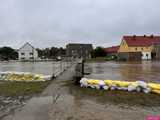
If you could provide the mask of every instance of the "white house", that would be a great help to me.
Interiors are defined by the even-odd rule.
[[[38,53],[36,49],[30,44],[28,42],[22,46],[18,51],[18,56],[19,60],[23,60],[21,61],[26,60],[34,60],[38,59]]]

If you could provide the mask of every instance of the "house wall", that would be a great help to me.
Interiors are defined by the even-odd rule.
[[[121,45],[120,43],[120,47],[118,51],[119,52],[129,52],[129,48],[125,40],[122,40]]]
[[[118,54],[118,59],[121,60],[132,61],[136,61],[134,60],[139,61],[141,60],[141,52],[121,52],[119,53]]]
[[[18,52],[19,60],[34,60],[38,58],[38,53],[33,47],[28,44],[27,44],[21,48]],[[34,55],[31,54],[32,52],[33,54]]]
[[[159,44],[157,45],[152,45],[152,50],[153,48],[152,53],[153,60],[160,60],[160,45]]]
[[[67,56],[69,56],[81,58],[88,59],[86,58],[91,58],[91,52],[93,49],[92,45],[90,44],[69,44],[66,46]]]
[[[151,55],[153,48],[153,46],[147,46],[149,47],[143,46],[145,47],[141,46],[129,47],[126,42],[127,41],[123,40],[122,41],[120,45],[119,51],[118,52],[123,54],[119,54],[119,58],[120,57],[123,59],[124,58],[128,60],[140,60],[138,59],[141,58],[143,60],[148,60],[152,59],[152,55]],[[141,57],[140,57],[140,53],[141,53]],[[137,53],[139,54],[136,54]]]
[[[151,58],[151,52],[142,52],[142,60],[151,60],[152,56]]]
[[[152,51],[151,47],[129,47],[129,52],[151,52]]]

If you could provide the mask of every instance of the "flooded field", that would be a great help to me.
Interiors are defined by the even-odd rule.
[[[86,75],[85,77],[95,79],[105,79],[120,80],[133,81],[142,80],[148,82],[152,81],[153,82],[160,82],[160,77],[159,79],[160,73],[160,62],[144,61],[142,62],[108,62],[90,63],[86,63],[86,72],[90,72],[91,73],[90,75]]]
[[[116,91],[106,91],[86,88],[82,88],[79,86],[74,85],[71,79],[74,74],[75,70],[75,66],[73,66],[66,71],[49,85],[42,93],[41,95],[34,97],[28,101],[24,107],[15,110],[7,116],[6,116],[1,120],[23,120],[39,120],[97,120],[145,120],[148,115],[159,115],[160,107],[160,96],[156,94],[131,93],[120,91],[122,92]],[[109,79],[136,80],[139,78],[144,78],[145,80],[149,80],[153,77],[155,81],[158,81],[159,63],[154,62],[132,63],[124,63],[108,62],[103,63],[86,63],[86,71],[92,73],[86,77],[92,78],[103,79]],[[127,70],[122,70],[125,68]]]
[[[25,72],[38,73],[47,75],[51,75],[56,72],[61,69],[60,62],[0,62],[0,72],[11,71]]]

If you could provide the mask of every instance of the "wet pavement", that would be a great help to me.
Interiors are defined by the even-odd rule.
[[[16,110],[8,116],[4,117],[3,120],[145,120],[148,115],[159,115],[160,107],[151,107],[129,106],[124,104],[115,105],[105,101],[97,99],[97,96],[84,94],[78,90],[85,88],[76,88],[66,84],[67,80],[71,80],[74,74],[74,66],[66,71],[48,86],[40,96],[36,96],[29,100],[25,106],[21,108]],[[93,73],[85,77],[90,77],[94,78],[95,77],[99,79],[116,79],[135,80],[138,78],[142,78],[146,80],[153,78],[152,80],[158,81],[158,76],[153,76],[158,74],[159,63],[150,63],[151,65],[147,63],[142,63],[146,65],[146,68],[139,63],[130,64],[126,63],[119,64],[113,62],[109,63],[87,63],[90,67],[87,69]],[[131,74],[135,73],[135,77]],[[154,75],[150,74],[154,72]],[[125,68],[127,70],[122,70]],[[150,66],[156,66],[155,67]]]

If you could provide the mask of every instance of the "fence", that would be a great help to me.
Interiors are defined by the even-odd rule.
[[[55,70],[53,74],[53,77],[57,77],[58,76],[66,70],[72,66],[72,65],[77,63],[78,61],[78,59],[74,58],[66,58],[62,59],[62,60],[55,63],[56,65],[55,66]]]

